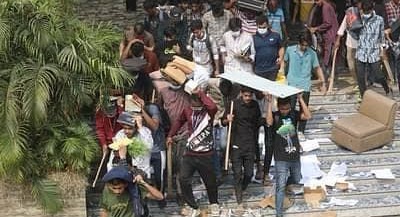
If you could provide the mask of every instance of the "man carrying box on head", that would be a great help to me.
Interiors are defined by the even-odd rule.
[[[173,123],[167,138],[167,145],[172,145],[173,141],[172,138],[185,123],[187,123],[188,130],[190,135],[187,142],[185,151],[182,158],[180,168],[180,181],[183,197],[185,201],[189,206],[190,212],[190,216],[198,216],[200,213],[199,207],[194,198],[192,186],[192,180],[194,172],[198,171],[206,187],[212,215],[219,215],[218,197],[216,177],[213,165],[213,146],[212,125],[215,113],[217,112],[217,107],[209,97],[202,91],[197,89],[192,91],[191,106],[184,109],[180,118]]]

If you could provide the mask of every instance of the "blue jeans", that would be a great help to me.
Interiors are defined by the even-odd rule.
[[[224,156],[223,151],[226,147],[226,127],[216,126],[213,129],[214,152],[213,157],[213,164],[217,178],[221,178],[222,174],[221,173],[221,158]]]
[[[287,161],[275,161],[275,165],[276,187],[276,196],[275,200],[276,212],[276,216],[283,216],[283,204],[285,196],[285,189],[288,184],[298,184],[301,179],[301,166],[300,161],[295,161],[291,162]]]

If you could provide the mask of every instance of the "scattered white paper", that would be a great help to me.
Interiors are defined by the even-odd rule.
[[[372,173],[370,172],[358,172],[360,173],[356,173],[351,176],[353,177],[368,177],[372,176]]]
[[[305,133],[312,134],[316,133],[321,132],[324,130],[322,129],[309,129],[305,130]]]
[[[318,141],[318,143],[323,144],[328,144],[333,142],[328,138],[315,138],[316,141]]]
[[[338,116],[333,114],[334,115],[329,115],[325,117],[324,116],[324,120],[329,120],[334,121],[338,119]]]
[[[325,186],[323,182],[321,181],[323,180],[312,178],[306,178],[308,179],[303,179],[304,183],[303,181],[304,187],[309,187],[311,189],[316,189],[317,187],[321,187],[325,188]]]
[[[328,173],[328,176],[332,176],[341,177],[346,175],[347,171],[347,166],[345,162],[339,163],[336,162],[332,163],[330,170]]]
[[[320,162],[315,154],[308,154],[306,155],[302,155],[300,159],[301,161],[301,163],[310,162],[317,163],[319,166]]]
[[[344,206],[353,206],[357,204],[358,202],[358,200],[352,199],[345,200],[341,199],[338,199],[334,197],[331,197],[329,202],[328,203],[329,205]]]
[[[324,176],[321,180],[321,181],[324,185],[332,187],[335,186],[338,177],[332,176],[326,175],[328,176]]]
[[[320,148],[318,141],[313,139],[314,140],[311,140],[301,141],[300,144],[304,152],[309,152]]]
[[[354,184],[355,183],[350,182],[346,182],[348,183],[348,189],[353,190],[357,190],[357,189]]]
[[[377,179],[395,179],[395,177],[391,171],[390,169],[381,169],[379,170],[371,170],[371,173],[374,174]]]
[[[321,168],[319,167],[320,163],[316,156],[317,155],[302,155],[300,159],[301,163],[301,173],[304,180],[306,180],[310,178],[317,178],[322,177],[325,173],[319,169]]]

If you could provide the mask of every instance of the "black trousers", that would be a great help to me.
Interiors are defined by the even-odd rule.
[[[192,186],[192,178],[195,171],[198,172],[206,187],[207,192],[210,204],[218,203],[218,193],[217,188],[216,177],[213,165],[212,155],[202,156],[192,156],[184,155],[181,162],[180,173],[180,182],[182,191],[182,195],[186,203],[191,207],[195,209],[199,207],[195,200],[193,193]]]
[[[233,149],[232,147],[231,156],[232,168],[235,181],[235,191],[237,202],[240,204],[242,201],[242,190],[245,190],[250,183],[253,176],[254,161],[255,157],[255,152],[253,151],[243,151],[239,149]]]
[[[296,129],[300,132],[304,133],[306,126],[307,121],[301,120],[299,120],[298,129]],[[297,95],[292,95],[291,98],[291,109],[294,110],[296,109],[296,105],[298,100],[297,99]],[[303,92],[303,93],[302,97],[304,101],[307,106],[309,105],[310,92]],[[303,110],[299,104],[300,109],[299,107],[300,115],[303,111]]]
[[[165,191],[165,184],[167,179],[167,175],[165,167],[165,161],[166,159],[162,157],[160,152],[155,152],[157,153],[152,153],[151,156],[150,163],[153,168],[154,172],[154,183],[158,190],[160,190],[163,194]],[[163,168],[164,165],[164,170]]]
[[[269,174],[270,170],[271,160],[272,162],[273,151],[274,151],[272,142],[273,140],[273,131],[272,127],[270,127],[264,126],[265,138],[264,142],[265,144],[265,148],[264,167],[264,173],[266,177]]]
[[[386,94],[387,93],[389,92],[389,88],[384,75],[380,67],[380,62],[370,63],[365,63],[357,60],[356,65],[357,75],[357,79],[361,97],[362,97],[367,88],[366,85],[366,76],[372,80],[370,81],[374,81],[377,82],[381,84],[385,90]]]

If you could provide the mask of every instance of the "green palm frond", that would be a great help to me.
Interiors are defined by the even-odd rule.
[[[46,65],[42,66],[37,63],[25,63],[23,69],[26,74],[24,80],[24,92],[22,97],[24,116],[32,120],[34,124],[43,123],[47,118],[47,106],[53,92],[54,86],[58,85],[57,84],[58,78],[63,77],[61,70],[58,69],[57,65],[51,64]]]
[[[12,126],[12,132],[3,131],[0,135],[0,177],[12,177],[19,182],[21,182],[26,178],[23,173],[22,175],[21,168],[16,167],[16,165],[22,165],[24,158],[28,149],[29,133],[28,129],[26,124],[20,122],[20,124]],[[7,127],[11,129],[11,126]]]
[[[58,64],[62,66],[66,66],[68,70],[74,73],[82,73],[87,74],[90,70],[90,69],[88,65],[83,58],[81,58],[76,49],[76,48],[74,44],[70,44],[62,49],[59,54],[58,57]]]
[[[9,50],[11,34],[11,27],[8,20],[0,17],[0,52],[5,52]]]
[[[66,129],[70,137],[66,138],[62,145],[62,149],[61,152],[64,157],[66,164],[74,170],[81,171],[89,167],[89,163],[94,159],[98,150],[98,146],[96,141],[92,135],[91,137],[90,127],[86,124],[80,123],[76,123]]]
[[[61,210],[62,210],[62,206],[63,206],[61,198],[60,190],[55,182],[52,181],[47,179],[36,179],[32,180],[32,189],[31,191],[34,198],[36,200],[44,207],[46,212],[50,214],[52,214],[56,213]]]
[[[22,105],[21,99],[21,95],[24,91],[21,84],[20,73],[22,65],[18,65],[11,69],[2,71],[3,77],[0,77],[0,99],[2,99],[0,102],[0,120],[4,123],[5,127],[8,131],[6,131],[12,134],[14,130],[14,126],[18,126],[18,118],[20,117],[21,103]],[[5,76],[3,73],[9,73]]]

